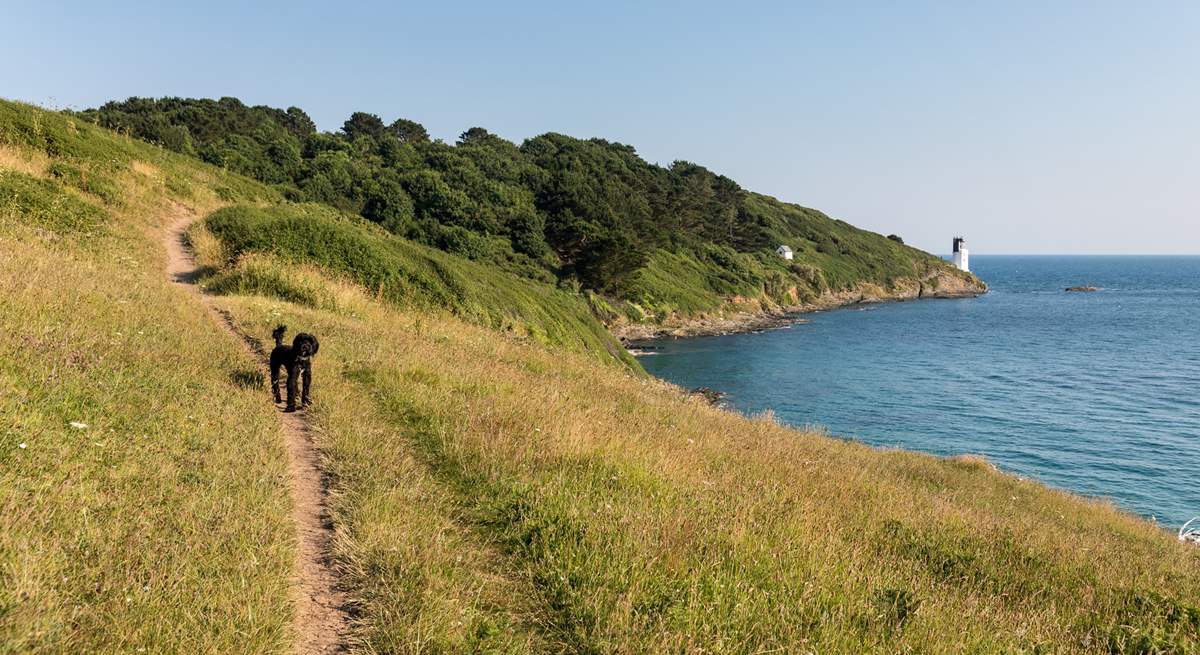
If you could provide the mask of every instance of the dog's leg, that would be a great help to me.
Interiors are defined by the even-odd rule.
[[[296,365],[288,366],[287,391],[287,400],[286,411],[292,412],[296,410],[296,395],[299,371]]]
[[[280,370],[282,367],[282,363],[272,360],[270,368],[271,389],[272,391],[274,402],[278,404],[282,402],[279,387]]]
[[[310,397],[311,379],[312,378],[311,371],[312,365],[309,363],[303,367],[302,382],[303,384],[301,398],[301,405],[305,407],[309,406],[311,403]]]

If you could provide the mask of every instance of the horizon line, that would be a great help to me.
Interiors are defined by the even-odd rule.
[[[1081,253],[977,253],[971,252],[970,257],[988,257],[995,256],[1018,257],[1200,257],[1200,253]],[[938,256],[951,257],[950,253],[939,253]]]

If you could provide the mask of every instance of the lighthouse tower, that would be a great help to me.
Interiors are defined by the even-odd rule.
[[[964,237],[955,237],[953,240],[953,265],[963,271],[969,272],[969,254]]]

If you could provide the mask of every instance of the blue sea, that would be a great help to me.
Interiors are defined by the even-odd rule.
[[[941,455],[982,454],[1003,470],[1085,495],[1103,497],[1173,530],[1200,510],[1200,257],[1108,257],[972,256],[972,268],[992,289],[980,298],[863,305],[809,315],[807,323],[761,333],[655,342],[660,349],[640,360],[650,373],[688,388],[707,386],[726,393],[728,405],[747,414],[771,409],[781,421],[797,426],[822,425],[832,433],[880,446],[907,448]],[[1084,284],[1102,288],[1095,293],[1065,293],[1065,287]]]

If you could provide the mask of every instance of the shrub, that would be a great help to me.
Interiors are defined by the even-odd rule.
[[[121,193],[117,185],[107,176],[102,174],[84,170],[76,166],[59,161],[51,164],[48,169],[49,174],[58,179],[68,186],[101,199],[105,204],[112,205],[118,204],[121,200]]]

